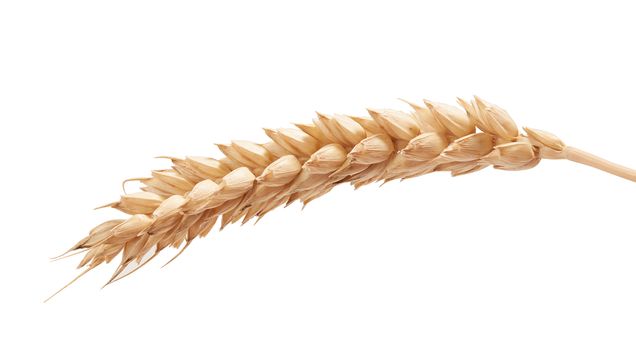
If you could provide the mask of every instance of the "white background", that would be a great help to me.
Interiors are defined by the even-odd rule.
[[[91,211],[93,207],[118,199],[121,180],[169,166],[153,156],[220,155],[213,145],[233,139],[267,141],[260,127],[280,127],[310,120],[315,110],[363,115],[366,107],[405,108],[395,98],[451,101],[476,94],[506,108],[520,124],[550,130],[570,144],[636,167],[634,87],[636,68],[634,9],[616,2],[453,2],[302,2],[3,1],[0,6],[0,99],[2,175],[1,348],[193,349],[633,349],[636,345],[636,244],[634,214],[635,184],[573,163],[546,161],[528,172],[483,171],[463,177],[434,174],[405,182],[354,190],[344,185],[301,211],[298,205],[273,212],[256,226],[232,227],[194,243],[183,256],[164,269],[158,269],[171,255],[166,254],[129,278],[100,290],[115,266],[106,264],[46,304],[41,300],[75,276],[79,257],[51,264],[47,258],[68,248],[99,222],[123,215],[112,210]]]

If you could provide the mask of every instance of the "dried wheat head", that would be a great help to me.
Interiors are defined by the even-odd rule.
[[[141,192],[122,195],[119,201],[105,205],[130,215],[126,220],[111,220],[98,225],[65,254],[85,252],[78,268],[85,268],[78,278],[88,271],[121,255],[121,260],[109,283],[122,278],[135,271],[168,247],[181,248],[177,256],[196,238],[206,236],[219,220],[221,229],[231,223],[259,219],[277,207],[299,201],[304,205],[327,193],[338,184],[350,182],[355,188],[375,182],[409,178],[437,171],[448,171],[454,176],[468,174],[491,166],[503,170],[525,170],[535,166],[543,159],[567,159],[595,167],[636,182],[636,171],[609,162],[564,144],[559,138],[545,131],[526,128],[523,135],[505,110],[476,96],[472,101],[458,100],[459,107],[425,100],[423,105],[407,102],[412,109],[408,112],[386,109],[368,109],[369,117],[319,114],[309,124],[296,124],[296,128],[264,129],[271,141],[263,144],[246,141],[235,141],[217,146],[226,157],[219,159],[201,157],[169,158],[173,168],[154,172],[149,177],[137,179],[142,185]]]

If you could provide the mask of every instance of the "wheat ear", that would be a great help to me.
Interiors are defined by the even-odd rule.
[[[457,100],[461,108],[425,100],[423,105],[408,102],[411,112],[383,109],[368,109],[370,117],[318,114],[311,124],[296,124],[296,128],[264,129],[271,142],[261,144],[245,141],[233,141],[228,145],[217,145],[225,157],[221,159],[201,157],[171,158],[172,169],[152,172],[152,176],[138,179],[143,185],[142,192],[122,195],[119,201],[105,205],[131,215],[127,219],[107,221],[97,226],[66,253],[86,252],[78,268],[87,268],[82,274],[121,255],[121,262],[107,284],[127,276],[152,259],[165,248],[183,246],[179,254],[197,237],[204,237],[220,218],[220,228],[240,220],[244,223],[254,218],[261,218],[276,207],[298,201],[305,205],[328,192],[338,184],[348,182],[356,188],[374,182],[409,178],[437,171],[448,171],[454,176],[466,174],[491,166],[503,170],[524,170],[536,166],[541,159],[566,159],[597,168],[636,182],[636,171],[607,161],[566,145],[557,137],[547,132],[528,128],[521,134],[516,125],[504,109],[476,97],[471,101]]]

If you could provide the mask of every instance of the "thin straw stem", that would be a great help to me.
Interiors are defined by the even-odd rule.
[[[573,147],[567,147],[565,150],[565,158],[572,161],[596,168],[597,169],[604,171],[629,180],[636,182],[636,170],[614,163],[589,153]]]

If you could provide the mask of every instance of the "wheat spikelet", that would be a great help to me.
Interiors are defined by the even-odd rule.
[[[491,166],[503,170],[524,170],[536,166],[541,159],[567,159],[595,167],[636,182],[636,171],[609,162],[564,144],[558,137],[546,132],[528,128],[521,135],[515,123],[502,108],[475,97],[473,101],[457,100],[462,108],[425,100],[423,105],[407,102],[411,108],[409,112],[381,109],[368,109],[370,117],[318,114],[310,124],[296,124],[296,128],[264,129],[271,142],[261,144],[245,141],[233,141],[227,145],[217,145],[226,158],[187,157],[183,159],[167,157],[172,163],[172,169],[151,172],[151,177],[136,179],[143,185],[142,192],[122,195],[119,201],[105,205],[131,215],[125,220],[111,220],[97,226],[66,253],[86,252],[78,268],[86,268],[79,277],[88,271],[121,255],[120,263],[108,284],[129,275],[168,247],[182,247],[177,256],[197,237],[204,237],[219,220],[221,229],[231,223],[259,219],[277,207],[299,201],[304,205],[327,193],[338,184],[348,182],[356,188],[375,182],[410,178],[436,171],[448,171],[454,176],[466,174]]]

